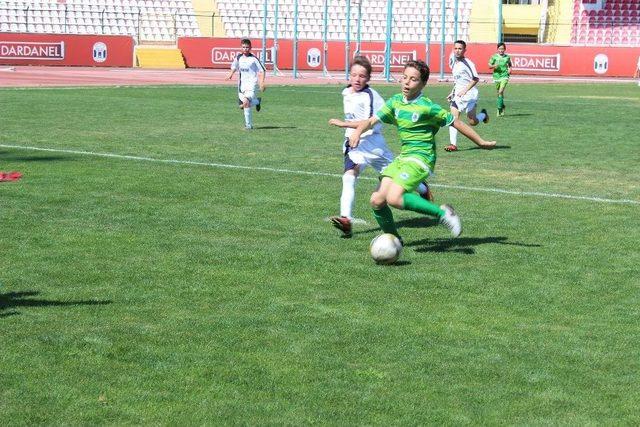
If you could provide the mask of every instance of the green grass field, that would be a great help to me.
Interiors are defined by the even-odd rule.
[[[0,418],[5,425],[62,424],[165,424],[494,425],[640,425],[640,147],[637,128],[640,92],[630,84],[513,84],[507,89],[507,116],[477,128],[484,137],[498,140],[498,149],[483,152],[461,136],[461,152],[444,153],[447,131],[440,132],[435,184],[436,200],[454,205],[464,221],[464,235],[452,241],[446,228],[410,212],[395,212],[406,246],[398,265],[377,267],[368,256],[369,241],[379,232],[367,203],[376,178],[369,170],[359,183],[355,214],[367,222],[356,227],[353,239],[342,239],[325,219],[338,213],[342,166],[340,130],[326,125],[329,118],[342,116],[339,86],[269,87],[251,133],[244,130],[233,87],[104,88],[0,90],[0,170],[20,170],[25,176],[16,183],[0,183],[2,201],[0,279]],[[483,84],[480,103],[495,114],[493,88]],[[442,103],[449,87],[433,86],[427,94]],[[399,149],[394,129],[385,129],[392,149]],[[397,92],[395,86],[377,86],[385,97]]]

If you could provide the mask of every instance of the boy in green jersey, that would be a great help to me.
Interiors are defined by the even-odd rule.
[[[496,141],[485,141],[467,124],[453,117],[451,113],[434,103],[421,93],[429,78],[429,67],[422,61],[413,61],[406,62],[401,80],[401,93],[393,96],[370,118],[361,122],[349,138],[349,145],[353,148],[357,147],[362,133],[372,128],[378,121],[396,125],[401,141],[401,152],[388,167],[381,172],[381,180],[379,188],[372,194],[370,200],[376,220],[383,231],[400,237],[389,206],[404,210],[410,210],[438,218],[440,222],[448,227],[454,237],[458,237],[462,231],[461,221],[451,206],[445,205],[439,206],[421,197],[413,191],[433,172],[436,160],[435,135],[441,127],[452,126],[480,147],[491,150],[495,145]]]
[[[505,107],[504,100],[504,92],[509,80],[512,65],[510,56],[505,53],[506,49],[506,45],[502,42],[497,44],[497,53],[491,56],[488,63],[489,68],[493,70],[493,79],[496,86],[497,94],[497,116],[504,116]]]

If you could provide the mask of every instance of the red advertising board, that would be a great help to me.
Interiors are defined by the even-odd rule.
[[[633,75],[640,53],[640,48],[618,47],[603,47],[549,46],[513,43],[508,45],[508,53],[512,58],[514,74],[557,76],[586,76],[629,77]],[[182,51],[188,67],[211,68],[229,68],[234,56],[240,52],[240,39],[216,38],[192,38],[186,37],[178,39],[178,46]],[[326,52],[326,69],[330,71],[344,71],[346,58],[345,43],[341,41],[328,41],[325,47],[322,41],[303,40],[298,42],[297,57],[297,69],[302,70],[322,70]],[[403,63],[412,58],[426,60],[425,43],[393,43],[391,49],[391,69],[400,69]],[[495,44],[478,44],[468,43],[467,56],[475,63],[479,73],[490,73],[488,66],[488,58],[497,51]],[[361,42],[360,53],[368,57],[376,70],[381,70],[384,64],[385,47],[383,42]],[[293,69],[293,40],[278,40],[277,63],[279,69]],[[440,69],[440,44],[430,44],[429,63],[434,73]],[[274,41],[269,38],[266,43],[268,51],[267,63],[272,61]],[[253,40],[254,53],[260,55],[262,40]],[[452,49],[452,45],[445,45],[445,56],[447,61]],[[355,54],[356,44],[351,42],[350,55]]]
[[[0,65],[49,65],[72,66],[121,67],[132,67],[134,42],[130,36],[67,35],[38,34],[24,33],[0,33]]]

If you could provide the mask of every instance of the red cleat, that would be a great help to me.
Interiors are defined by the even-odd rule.
[[[452,144],[448,146],[443,149],[448,152],[453,152],[458,150],[458,147],[455,145]]]
[[[15,171],[11,172],[0,172],[0,182],[4,182],[15,181],[19,180],[22,176],[23,175],[19,172]]]
[[[350,219],[346,217],[339,217],[335,216],[330,218],[331,223],[332,222],[333,226],[337,228],[343,232],[343,238],[348,238],[352,237],[352,224]]]

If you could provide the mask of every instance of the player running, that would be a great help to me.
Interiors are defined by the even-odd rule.
[[[261,99],[258,90],[265,92],[265,76],[266,72],[265,68],[258,58],[251,53],[251,41],[244,38],[241,42],[242,53],[236,56],[231,66],[231,70],[226,79],[230,80],[236,71],[239,70],[238,90],[239,106],[244,111],[245,125],[245,129],[249,130],[253,129],[252,114],[251,106],[255,106],[257,112],[261,110]]]
[[[448,227],[454,237],[458,237],[462,231],[462,225],[459,217],[451,206],[445,205],[439,206],[412,192],[434,171],[436,157],[435,136],[440,128],[446,126],[457,129],[481,148],[490,149],[495,146],[496,141],[485,141],[472,128],[426,97],[422,92],[429,78],[429,68],[424,62],[412,60],[406,63],[401,80],[402,93],[392,96],[379,111],[368,120],[362,122],[349,137],[349,144],[352,149],[358,147],[362,133],[372,128],[379,122],[396,125],[401,142],[401,152],[388,167],[382,171],[380,187],[371,195],[370,202],[373,208],[374,216],[383,231],[400,237],[389,206],[404,210],[409,210],[438,218],[440,223]]]
[[[493,80],[495,84],[497,92],[497,116],[504,116],[505,111],[504,96],[504,92],[509,80],[511,72],[512,64],[510,56],[506,52],[506,44],[501,42],[497,44],[497,53],[492,55],[489,60],[488,67],[493,70]]]
[[[361,136],[359,145],[353,149],[349,145],[349,137],[361,121],[369,119],[378,110],[384,105],[384,101],[377,91],[368,85],[371,76],[372,68],[370,61],[365,56],[356,56],[350,66],[349,85],[342,91],[344,114],[345,120],[330,119],[328,124],[346,129],[343,147],[344,159],[344,173],[342,177],[342,191],[340,201],[340,216],[330,217],[332,224],[343,232],[342,237],[348,238],[352,236],[353,208],[355,197],[355,188],[358,177],[368,165],[372,167],[379,173],[393,161],[393,154],[388,147],[381,132],[382,124],[376,124],[372,129]],[[429,200],[434,199],[426,183],[421,183],[418,187],[418,191],[421,195]]]
[[[466,47],[466,42],[458,39],[454,44],[454,63],[452,69],[452,73],[454,80],[454,87],[446,99],[450,102],[451,112],[456,120],[460,117],[460,112],[466,111],[469,125],[474,126],[481,122],[486,123],[490,120],[486,109],[482,109],[480,113],[476,114],[476,108],[478,100],[478,90],[476,86],[479,80],[475,65],[472,61],[465,57]],[[449,127],[450,146],[445,147],[445,151],[458,151],[457,138],[458,130],[454,127]]]

